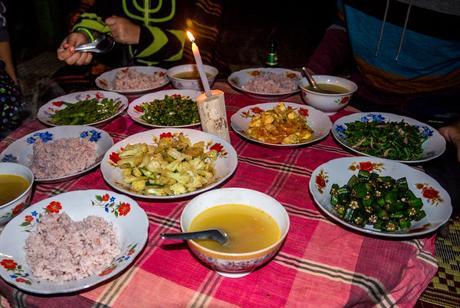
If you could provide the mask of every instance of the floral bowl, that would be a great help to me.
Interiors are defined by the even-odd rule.
[[[203,86],[200,78],[185,78],[179,75],[190,72],[190,73],[198,76],[197,66],[194,64],[185,64],[172,67],[167,71],[167,75],[173,86],[178,89],[189,89],[194,90],[203,91]],[[213,84],[215,79],[219,72],[217,68],[207,65],[203,65],[210,87]]]
[[[32,194],[32,188],[34,181],[34,177],[32,171],[27,167],[17,163],[5,162],[0,162],[0,174],[8,174],[20,176],[26,179],[29,183],[27,189],[22,193],[14,199],[9,202],[0,206],[0,226],[4,225],[14,217],[24,210],[29,204],[30,198]]]
[[[290,224],[289,216],[283,206],[275,199],[263,193],[254,190],[242,188],[221,188],[204,193],[196,197],[189,202],[184,209],[181,216],[181,228],[183,232],[187,232],[193,219],[205,210],[216,206],[228,204],[241,204],[251,206],[262,210],[271,216],[276,222],[280,229],[280,237],[276,242],[269,246],[259,250],[246,253],[225,253],[212,250],[201,245],[197,241],[191,240],[188,241],[188,245],[197,258],[216,271],[220,275],[231,278],[239,278],[247,275],[260,266],[268,262],[279,250],[287,235]]]
[[[339,110],[345,107],[349,102],[353,94],[359,88],[354,82],[347,79],[335,76],[323,75],[314,75],[313,77],[317,84],[327,84],[339,86],[347,90],[346,92],[334,94],[319,93],[308,88],[308,82],[305,78],[301,79],[299,87],[300,87],[303,100],[309,105],[330,115],[335,114]]]

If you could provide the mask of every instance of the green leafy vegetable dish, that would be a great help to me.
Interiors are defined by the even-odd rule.
[[[51,117],[51,123],[58,125],[77,125],[90,124],[104,120],[112,116],[118,112],[122,104],[120,101],[107,98],[97,99],[96,97],[91,99],[79,100],[78,102],[74,103],[61,102],[67,107],[55,112]]]
[[[330,201],[339,217],[349,223],[362,227],[368,224],[381,231],[388,232],[409,229],[412,221],[418,221],[426,216],[421,198],[416,197],[414,193],[408,188],[408,184],[405,177],[396,180],[389,176],[381,176],[376,173],[362,170],[360,170],[357,176],[353,175],[346,184],[341,187],[337,184],[333,184],[330,191],[331,197]]]
[[[197,104],[189,96],[173,95],[169,96],[167,95],[162,99],[156,99],[151,102],[144,103],[136,107],[141,109],[143,113],[141,119],[150,124],[162,126],[178,126],[194,124],[198,124],[200,121]]]
[[[427,134],[420,130],[417,126],[411,125],[403,121],[399,122],[386,122],[372,121],[366,122],[360,121],[357,121],[346,124],[347,128],[344,132],[347,144],[355,150],[374,156],[382,158],[407,161],[419,159],[423,152],[422,145],[428,138]]]

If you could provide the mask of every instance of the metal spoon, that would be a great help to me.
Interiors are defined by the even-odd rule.
[[[159,235],[165,239],[183,240],[202,239],[210,239],[218,242],[223,245],[228,241],[228,235],[224,231],[217,229],[208,229],[210,230],[205,230],[193,232],[171,233],[163,233]]]
[[[98,37],[93,41],[87,44],[80,45],[75,48],[75,51],[80,52],[86,52],[99,53],[103,54],[108,52],[114,47],[115,43],[115,42],[112,37],[104,35]]]
[[[304,75],[308,81],[309,83],[313,88],[314,89],[319,89],[318,85],[317,84],[310,73],[307,71],[305,67],[302,67],[302,71]]]

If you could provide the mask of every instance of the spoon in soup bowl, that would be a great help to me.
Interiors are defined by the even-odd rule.
[[[313,89],[318,90],[319,88],[317,84],[310,73],[308,71],[305,67],[302,67],[302,71],[304,75],[308,81],[310,85]]]
[[[164,239],[183,240],[204,239],[208,239],[216,241],[223,245],[227,243],[229,238],[226,232],[222,230],[218,229],[207,229],[209,230],[204,230],[192,232],[172,233],[163,233],[159,235]]]

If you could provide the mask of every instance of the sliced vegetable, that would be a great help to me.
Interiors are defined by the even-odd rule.
[[[361,171],[356,175],[351,176],[347,183],[341,187],[335,183],[332,186],[330,191],[331,197],[330,201],[339,217],[350,223],[360,226],[368,225],[385,232],[393,232],[398,230],[410,228],[412,221],[419,221],[427,215],[422,208],[423,204],[422,200],[415,195],[408,187],[407,178],[401,178],[396,180],[389,176],[380,176],[375,172]]]

